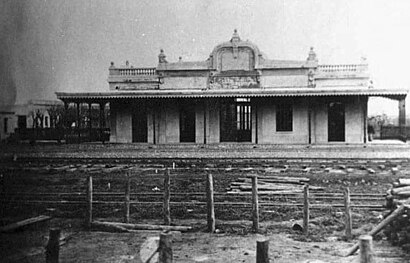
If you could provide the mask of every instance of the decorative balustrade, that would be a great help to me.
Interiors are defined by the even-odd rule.
[[[318,69],[320,72],[333,73],[337,73],[360,72],[364,72],[368,70],[368,65],[366,64],[347,64],[343,65],[320,65],[319,64]]]
[[[138,76],[143,75],[141,76],[147,75],[151,76],[156,75],[156,68],[111,68],[110,71],[110,75],[130,76]]]

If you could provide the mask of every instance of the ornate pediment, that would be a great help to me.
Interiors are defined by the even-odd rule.
[[[210,56],[211,66],[212,69],[218,72],[229,71],[234,70],[253,71],[259,67],[259,61],[262,56],[257,46],[252,43],[248,41],[242,41],[239,36],[236,29],[230,41],[221,44],[215,47]]]

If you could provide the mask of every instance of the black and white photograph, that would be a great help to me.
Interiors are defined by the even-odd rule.
[[[0,0],[0,261],[26,263],[90,262],[103,263],[225,263],[229,262],[260,263],[410,263],[410,113],[406,106],[410,89],[410,0],[133,0]]]

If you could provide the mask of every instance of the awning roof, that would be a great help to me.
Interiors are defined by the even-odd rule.
[[[102,100],[119,99],[143,99],[158,98],[162,99],[173,98],[204,98],[227,97],[300,97],[323,96],[374,96],[397,97],[405,97],[409,91],[405,90],[394,90],[366,88],[360,89],[355,88],[333,89],[303,88],[272,88],[254,89],[234,89],[212,90],[191,90],[187,89],[181,90],[144,90],[122,91],[96,92],[73,93],[59,92],[56,93],[58,98],[62,100],[81,100],[98,99]]]

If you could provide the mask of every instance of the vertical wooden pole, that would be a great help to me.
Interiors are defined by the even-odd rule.
[[[172,263],[173,261],[172,241],[172,234],[170,233],[162,233],[160,234],[159,249],[159,253],[158,262],[161,263]]]
[[[60,247],[59,243],[61,230],[58,228],[51,228],[49,232],[49,240],[47,245],[46,246],[46,253],[45,251],[46,257],[46,263],[58,263],[59,261],[59,247]]]
[[[258,184],[257,176],[253,176],[252,179],[252,213],[253,225],[253,229],[256,233],[258,231],[259,227],[259,216],[258,197],[258,191],[257,182]]]
[[[126,176],[125,194],[125,223],[129,223],[130,219],[130,176],[128,172]]]
[[[360,236],[359,239],[360,245],[359,243],[360,249],[360,253],[359,251],[360,257],[360,263],[375,263],[374,256],[373,258],[373,253],[372,236],[368,235],[362,235],[364,236]]]
[[[211,173],[207,174],[206,188],[207,200],[207,217],[208,231],[212,233],[215,231],[215,221],[214,204],[214,200],[213,181],[213,177]]]
[[[269,239],[264,239],[266,240],[257,241],[256,262],[257,263],[269,263]]]
[[[307,183],[304,187],[304,203],[303,220],[303,231],[305,235],[308,235],[309,229],[309,186]]]
[[[349,241],[352,237],[352,225],[351,210],[350,191],[348,187],[346,187],[344,192],[344,196],[345,214],[345,236]]]
[[[166,225],[170,225],[171,224],[170,207],[170,171],[171,170],[167,169],[166,170],[164,181],[164,201],[163,208],[164,222]]]
[[[93,219],[92,217],[92,213],[93,207],[92,208],[93,196],[93,185],[92,178],[91,174],[88,178],[87,183],[87,209],[86,224],[88,228],[91,228],[91,224]]]

